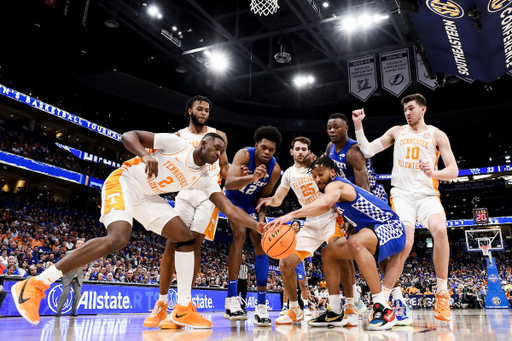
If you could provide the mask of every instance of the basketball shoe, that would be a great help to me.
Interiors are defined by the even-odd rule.
[[[167,317],[163,320],[159,322],[158,327],[161,329],[179,329],[184,327],[180,325],[178,325],[171,320],[171,315],[167,315]]]
[[[283,316],[287,313],[288,309],[288,306],[287,305],[283,305],[282,309],[279,315],[282,316]]]
[[[362,313],[366,312],[367,308],[362,299],[359,296],[358,302],[357,300],[356,306],[358,314],[359,315],[364,314]]]
[[[246,311],[241,308],[239,296],[235,296],[233,297],[226,297],[225,303],[225,307],[224,318],[231,320],[247,320],[248,317]]]
[[[386,307],[380,303],[375,303],[373,307],[373,314],[371,322],[369,323],[368,330],[386,330],[390,329],[397,323],[397,319],[392,309]]]
[[[183,306],[177,303],[174,308],[170,320],[174,323],[180,326],[185,326],[193,328],[203,329],[212,328],[212,322],[208,320],[203,317],[196,311],[195,307],[192,302],[189,302],[188,306]]]
[[[158,300],[155,304],[154,308],[151,313],[144,321],[143,326],[151,328],[156,327],[160,324],[159,323],[167,317],[167,311],[168,303]]]
[[[412,314],[409,308],[406,303],[401,300],[398,299],[393,301],[393,308],[397,321],[396,325],[402,326],[406,326],[412,324],[413,321]]]
[[[36,325],[40,323],[39,310],[41,299],[45,297],[44,291],[50,288],[50,285],[46,285],[43,281],[38,281],[35,276],[28,279],[17,283],[11,287],[11,292],[18,312],[31,324]]]
[[[327,305],[327,310],[317,317],[308,321],[308,325],[312,327],[326,327],[331,325],[334,326],[343,326],[343,319],[344,315],[343,311],[339,314],[338,314],[331,310],[331,306]]]
[[[298,322],[304,319],[304,315],[302,309],[301,311],[300,307],[295,307],[297,308],[292,308],[286,311],[286,312],[287,313],[282,316],[281,316],[275,321],[276,325],[280,325],[291,324],[295,322]]]
[[[342,326],[350,327],[354,327],[358,325],[358,320],[359,320],[358,316],[358,312],[356,306],[353,304],[346,304],[344,307],[344,314],[342,322]]]
[[[258,304],[256,307],[254,315],[254,324],[261,327],[270,327],[271,325],[271,319],[270,319],[268,314],[267,307],[265,304]]]
[[[449,293],[447,291],[443,290],[436,294],[436,301],[435,318],[442,321],[446,321],[448,322],[452,320],[452,316],[449,303],[450,297]]]

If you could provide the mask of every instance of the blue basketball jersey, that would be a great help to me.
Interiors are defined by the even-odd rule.
[[[332,144],[328,155],[336,164],[341,171],[345,174],[346,178],[354,184],[356,184],[355,179],[354,171],[352,166],[347,163],[346,156],[349,149],[352,145],[357,144],[357,141],[353,140],[349,138],[345,146],[340,152],[336,152],[335,146],[336,145]],[[387,195],[382,185],[378,184],[377,180],[371,159],[365,159],[370,189],[372,193],[387,203]]]
[[[273,156],[272,158],[266,167],[267,173],[264,177],[257,180],[238,190],[226,190],[226,195],[235,205],[244,207],[251,206],[255,206],[260,196],[260,193],[264,186],[270,181],[272,173],[276,164],[276,160]],[[247,166],[249,171],[249,175],[253,174],[256,168],[255,161],[255,147],[245,147],[249,152],[250,156],[250,160]]]

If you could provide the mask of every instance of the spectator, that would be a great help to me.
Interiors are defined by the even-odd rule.
[[[39,275],[37,267],[35,265],[31,265],[28,270],[23,276],[26,277],[30,277]]]

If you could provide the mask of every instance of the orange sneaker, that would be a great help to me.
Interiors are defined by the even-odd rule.
[[[17,283],[11,287],[11,292],[18,312],[31,324],[36,325],[40,322],[39,312],[40,302],[42,298],[46,297],[44,293],[51,286],[46,284],[42,281],[38,281],[35,276],[28,279]]]
[[[167,311],[168,303],[158,300],[155,304],[154,308],[152,312],[144,321],[143,326],[151,328],[159,326],[159,323],[164,320],[167,316]]]
[[[448,292],[444,290],[443,290],[436,294],[436,301],[435,318],[442,321],[446,321],[448,322],[452,320],[452,316],[450,308],[449,299],[450,301],[450,296]]]
[[[196,311],[195,307],[192,302],[189,302],[188,306],[183,306],[177,303],[172,313],[170,320],[176,324],[182,326],[187,326],[193,328],[203,329],[207,329],[212,327],[212,322],[208,320],[203,317]]]
[[[175,324],[171,319],[171,315],[169,315],[157,325],[161,329],[176,329],[183,328],[183,326]]]
[[[292,323],[301,321],[304,319],[304,315],[302,310],[298,307],[296,308],[292,308],[288,309],[284,315],[279,317],[275,322],[276,325],[283,325],[292,324]]]

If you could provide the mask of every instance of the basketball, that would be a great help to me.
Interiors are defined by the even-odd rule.
[[[290,225],[282,225],[277,229],[270,233],[271,230],[266,231],[262,239],[261,243],[264,250],[266,254],[270,257],[277,259],[282,259],[287,257],[292,254],[295,249],[296,243],[297,243],[296,234],[293,230]]]

